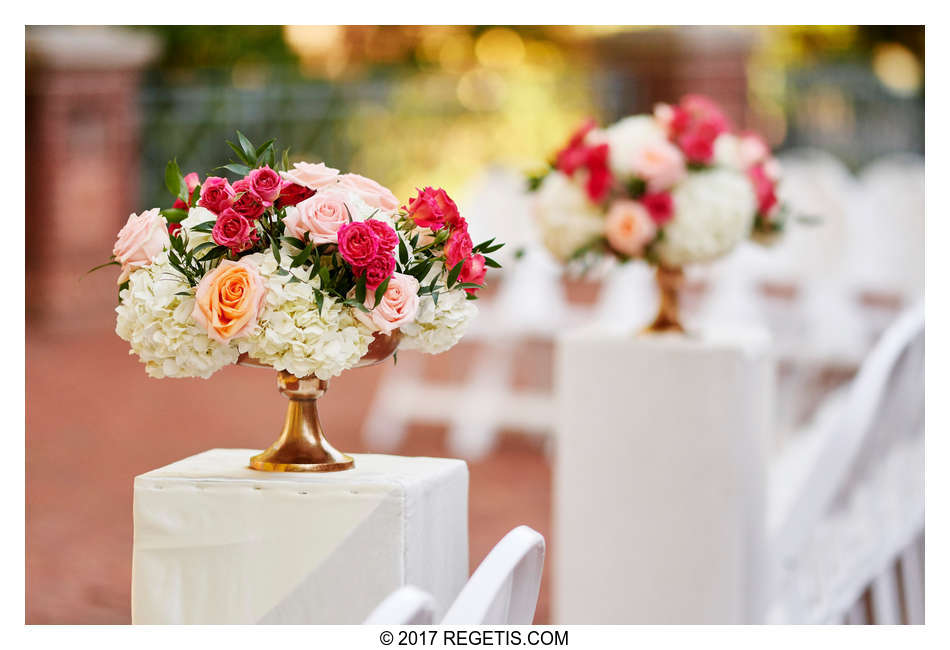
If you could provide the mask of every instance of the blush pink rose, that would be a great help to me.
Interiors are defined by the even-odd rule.
[[[127,222],[119,232],[113,250],[114,259],[121,265],[121,273],[118,280],[120,285],[126,281],[133,270],[150,265],[157,255],[170,245],[170,241],[166,223],[157,207],[137,215],[133,213],[128,218]]]
[[[236,194],[234,189],[226,179],[219,177],[208,177],[202,185],[198,205],[218,214],[226,208],[231,206]]]
[[[665,140],[645,144],[635,155],[632,162],[635,174],[646,182],[648,192],[654,193],[665,191],[683,179],[686,174],[686,166],[683,154],[676,146]]]
[[[625,200],[618,200],[613,203],[608,211],[605,223],[605,232],[608,243],[615,251],[628,256],[638,256],[643,252],[646,246],[656,235],[656,227],[647,210],[644,206],[637,202]]]
[[[329,167],[322,163],[296,162],[293,170],[281,172],[283,178],[294,183],[308,188],[312,190],[317,190],[334,184],[338,181],[339,170]]]
[[[302,201],[292,208],[288,208],[283,221],[289,233],[296,238],[306,241],[308,237],[314,244],[337,243],[338,231],[350,220],[343,193],[334,191],[317,192],[309,198]]]
[[[379,303],[373,308],[375,296],[369,292],[363,305],[372,310],[367,314],[358,309],[353,312],[358,319],[372,329],[387,334],[403,325],[413,321],[418,311],[419,299],[418,295],[419,283],[414,277],[399,273],[393,273],[386,290]]]
[[[379,251],[379,238],[371,227],[365,222],[352,222],[344,225],[338,230],[337,241],[340,254],[347,263],[356,270],[362,269],[372,261]]]
[[[267,288],[259,270],[245,259],[238,261],[225,260],[205,275],[198,284],[192,316],[197,324],[206,330],[209,337],[223,343],[228,343],[231,339],[250,333],[256,325],[267,294]]]
[[[399,201],[390,190],[373,180],[356,174],[349,173],[339,176],[339,185],[355,193],[369,206],[388,212],[395,212],[399,207]]]
[[[247,178],[251,187],[264,201],[273,203],[280,192],[282,180],[278,173],[266,165],[251,171]]]
[[[227,207],[218,217],[212,229],[212,240],[219,245],[226,246],[235,254],[251,249],[258,238],[256,230],[252,222],[232,209]]]

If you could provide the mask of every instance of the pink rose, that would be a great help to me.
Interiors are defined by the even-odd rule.
[[[673,216],[674,208],[672,196],[669,192],[661,192],[663,193],[646,194],[641,197],[640,201],[647,210],[654,223],[661,226],[670,220]]]
[[[607,241],[612,248],[623,255],[632,256],[640,255],[646,246],[656,236],[656,227],[645,207],[639,203],[627,200],[618,200],[613,203],[608,211],[605,223],[605,229]]]
[[[187,193],[189,200],[194,190],[200,183],[200,178],[196,172],[192,172],[184,176],[184,180],[186,183]],[[178,209],[188,209],[188,203],[177,197],[172,207]]]
[[[218,214],[226,208],[231,206],[236,194],[234,189],[226,179],[219,177],[208,177],[202,185],[198,205]]]
[[[256,230],[252,222],[232,209],[227,207],[218,217],[212,229],[212,239],[216,244],[228,247],[234,255],[251,248],[258,239]]]
[[[701,125],[691,129],[678,137],[677,142],[688,160],[691,162],[706,164],[712,160],[714,155],[714,144],[716,139],[720,133],[713,128],[705,125]]]
[[[372,310],[367,314],[359,310],[354,310],[355,316],[370,328],[387,334],[405,324],[413,321],[418,310],[419,300],[418,295],[419,283],[414,277],[399,273],[393,273],[386,290],[379,303],[373,308],[375,296],[369,292],[363,305]]]
[[[328,167],[323,163],[316,164],[305,162],[296,162],[293,170],[282,172],[281,174],[283,178],[294,183],[308,188],[312,190],[317,190],[336,183],[339,170]]]
[[[338,230],[337,241],[340,253],[344,260],[355,269],[361,269],[370,263],[379,251],[379,238],[371,227],[365,222],[354,222],[345,224]]]
[[[765,165],[761,164],[752,167],[747,172],[755,190],[758,204],[758,212],[762,215],[767,217],[771,215],[778,205],[778,201],[776,193],[776,185],[766,172]]]
[[[469,256],[462,267],[459,277],[459,281],[465,283],[470,283],[483,284],[487,269],[484,256],[479,254]],[[478,288],[466,288],[465,291],[471,294],[475,294]]]
[[[156,256],[169,246],[170,242],[166,223],[157,207],[137,215],[131,214],[126,223],[119,232],[113,250],[114,259],[121,265],[121,273],[118,279],[118,284],[122,284],[126,281],[133,270],[150,265]]]
[[[467,258],[472,252],[473,244],[470,236],[467,230],[458,229],[452,231],[445,244],[444,251],[446,259],[446,264],[448,268],[454,268],[461,261]]]
[[[209,337],[225,344],[232,339],[250,333],[257,324],[267,293],[266,285],[257,267],[246,260],[235,261],[225,260],[206,274],[199,283],[196,292],[192,317],[199,326],[206,330]]]
[[[389,212],[395,212],[399,207],[399,201],[391,191],[373,180],[356,174],[349,173],[339,176],[339,186],[354,192],[369,206]]]
[[[253,191],[265,201],[272,202],[277,198],[281,188],[282,180],[276,171],[272,170],[269,166],[265,166],[251,171],[247,178]]]
[[[386,223],[382,221],[374,219],[369,219],[365,222],[373,229],[379,239],[379,246],[381,251],[394,251],[398,244],[398,236],[394,229]]]
[[[684,178],[686,174],[686,166],[682,152],[674,145],[666,141],[650,142],[636,152],[632,161],[635,174],[646,182],[648,192],[661,192],[667,190]]]
[[[259,217],[263,214],[267,207],[270,207],[273,203],[264,199],[254,191],[248,178],[244,178],[234,183],[233,188],[236,193],[236,197],[231,207],[239,214],[249,219],[255,219]]]
[[[422,190],[417,190],[417,196],[410,201],[407,211],[418,227],[428,227],[434,231],[441,229],[446,223],[453,224],[459,217],[459,212],[455,203],[443,189],[435,189],[427,187]]]
[[[365,268],[359,271],[360,276],[365,273],[367,289],[374,290],[384,281],[388,278],[392,276],[396,266],[396,261],[394,256],[390,253],[380,252],[377,256],[373,258]]]
[[[276,204],[278,208],[283,208],[296,205],[315,194],[315,191],[308,188],[289,181],[283,181]]]
[[[283,221],[289,233],[296,238],[306,241],[308,237],[314,244],[337,243],[338,231],[349,221],[349,217],[343,194],[335,191],[317,192],[309,198],[299,203],[293,208],[288,208]]]

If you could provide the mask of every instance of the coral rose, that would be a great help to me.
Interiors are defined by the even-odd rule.
[[[468,283],[483,284],[487,270],[484,256],[480,254],[475,254],[467,258],[461,269],[459,277],[459,282]],[[471,294],[475,294],[479,289],[471,287],[464,290]]]
[[[289,234],[306,242],[308,237],[314,244],[337,243],[338,231],[350,220],[343,193],[335,191],[317,192],[286,211],[286,215],[283,221]]]
[[[296,162],[293,170],[281,172],[283,178],[294,183],[308,188],[312,190],[318,190],[327,186],[335,184],[338,180],[339,170],[328,167],[323,163],[316,164],[305,162]]]
[[[417,196],[411,200],[407,210],[409,215],[419,227],[425,227],[437,232],[446,224],[453,225],[460,217],[458,209],[455,203],[443,189],[435,189],[427,187],[422,190],[417,190]]]
[[[448,268],[454,268],[457,264],[471,255],[473,247],[473,243],[467,230],[457,229],[459,230],[453,230],[445,244],[444,252],[446,259],[446,264]]]
[[[119,232],[113,251],[114,258],[122,267],[118,281],[120,285],[126,281],[133,270],[149,265],[159,253],[169,246],[170,242],[166,222],[157,207],[137,215],[132,213],[123,227]]]
[[[236,261],[225,260],[203,277],[197,288],[192,316],[198,325],[206,330],[209,337],[223,343],[227,343],[234,338],[247,334],[256,326],[267,292],[265,283],[257,268],[246,260]]]
[[[375,296],[368,292],[364,305],[372,310],[367,314],[359,310],[354,310],[355,316],[370,328],[387,334],[405,324],[412,322],[415,318],[419,304],[418,292],[419,288],[419,283],[414,277],[399,273],[393,273],[386,290],[379,303],[373,308]]]
[[[605,231],[607,240],[611,248],[622,254],[630,256],[636,256],[641,254],[646,246],[656,236],[656,227],[647,210],[644,206],[634,201],[618,200],[612,204],[605,221]]]
[[[343,188],[351,191],[358,195],[369,206],[388,212],[395,212],[399,207],[399,201],[390,190],[373,180],[357,174],[348,173],[339,176],[339,185]]]

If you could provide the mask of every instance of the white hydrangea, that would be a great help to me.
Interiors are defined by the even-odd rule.
[[[690,263],[710,261],[727,253],[749,234],[756,213],[756,197],[751,183],[743,173],[725,168],[717,168],[689,174],[673,191],[674,217],[664,228],[664,236],[657,246],[657,252],[662,263],[669,266],[680,266]]]
[[[207,377],[223,367],[236,362],[239,354],[234,346],[220,343],[209,338],[204,330],[199,328],[191,316],[194,306],[193,291],[179,274],[168,264],[167,255],[163,253],[150,266],[134,271],[129,278],[129,286],[120,292],[120,303],[116,308],[117,316],[116,333],[132,347],[130,353],[136,353],[145,365],[147,374],[155,378],[172,377]],[[191,295],[177,295],[188,291]]]
[[[722,133],[716,139],[714,143],[714,153],[713,162],[717,165],[739,170],[743,168],[742,146],[740,138],[730,133]]]
[[[589,201],[583,189],[561,172],[553,171],[546,176],[534,198],[535,215],[542,241],[548,250],[560,261],[567,261],[580,249],[603,236],[604,232],[604,217],[596,206]]]
[[[437,304],[429,295],[420,298],[419,308],[414,322],[404,325],[400,328],[403,335],[400,345],[400,349],[413,349],[430,354],[438,354],[451,348],[463,337],[478,311],[473,301],[466,299],[466,293],[462,288],[440,293]]]
[[[187,248],[190,250],[201,244],[212,241],[212,236],[210,232],[196,232],[192,229],[198,225],[209,221],[214,222],[217,218],[215,214],[204,207],[197,206],[190,209],[186,218],[181,221],[181,225],[187,233]]]
[[[613,174],[621,178],[631,177],[634,173],[634,164],[639,153],[646,145],[664,142],[668,139],[666,133],[653,116],[643,115],[625,117],[604,130],[602,136],[609,146],[608,155],[608,164]]]
[[[320,282],[316,279],[308,282],[310,267],[297,267],[287,275],[278,275],[278,265],[271,254],[258,253],[242,258],[256,264],[265,278],[268,288],[268,295],[256,328],[250,335],[238,342],[240,351],[261,362],[301,377],[314,375],[325,381],[354,366],[366,354],[373,339],[373,332],[354,317],[349,308],[329,296],[325,296],[322,311],[318,311],[314,298],[313,286]],[[285,251],[281,260],[288,260],[290,255]],[[295,276],[304,281],[299,282],[289,281]]]

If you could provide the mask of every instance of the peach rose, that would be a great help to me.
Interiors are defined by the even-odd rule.
[[[120,285],[126,281],[133,270],[149,265],[159,253],[169,246],[170,242],[166,222],[159,209],[155,208],[138,215],[132,213],[123,227],[119,232],[113,251],[114,258],[122,267],[118,281]]]
[[[339,176],[339,185],[357,194],[369,206],[389,212],[393,212],[399,208],[399,201],[390,190],[373,180],[357,174],[348,173]]]
[[[667,141],[659,140],[645,144],[635,155],[632,166],[635,174],[647,182],[647,192],[654,193],[661,192],[670,188],[685,177],[686,171],[685,161],[682,152],[674,145]]]
[[[619,253],[631,256],[636,256],[642,253],[645,247],[656,235],[656,227],[647,210],[644,206],[637,202],[625,200],[618,200],[612,204],[607,214],[605,225],[606,238],[610,246]]]
[[[319,192],[292,207],[288,207],[283,221],[289,233],[296,238],[306,241],[308,234],[310,239],[314,244],[337,243],[337,231],[350,220],[345,201],[345,196],[340,192],[331,190],[324,192]]]
[[[368,292],[364,305],[372,310],[368,313],[359,310],[353,310],[356,317],[369,327],[387,334],[405,324],[413,321],[418,310],[419,302],[418,292],[419,288],[419,283],[414,277],[399,273],[393,273],[389,280],[387,288],[378,305],[372,309],[375,297],[372,292]]]
[[[225,260],[203,277],[197,288],[192,316],[199,325],[206,329],[209,337],[225,344],[236,337],[249,333],[256,324],[266,296],[266,286],[257,268],[247,261],[235,261]]]
[[[339,170],[328,167],[323,163],[316,164],[305,162],[296,162],[293,170],[281,172],[283,178],[294,183],[308,188],[314,190],[336,183],[339,172]]]

